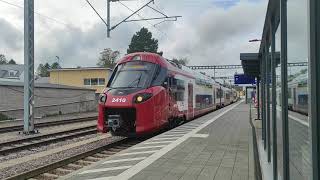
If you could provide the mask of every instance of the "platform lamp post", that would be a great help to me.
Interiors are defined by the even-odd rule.
[[[60,88],[60,71],[58,71],[58,88]],[[62,111],[61,113],[61,107],[59,107],[59,113],[58,111],[59,115],[59,120],[63,120],[61,118]],[[59,66],[61,66],[60,63],[60,57],[59,56],[55,56],[55,57],[57,60]]]
[[[23,133],[26,134],[31,134],[36,132],[34,128],[34,0],[24,0],[24,128]]]

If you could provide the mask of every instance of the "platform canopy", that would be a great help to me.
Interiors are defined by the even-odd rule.
[[[244,74],[250,76],[259,77],[260,73],[260,54],[258,53],[240,53],[240,60],[242,61],[241,63],[243,68]]]

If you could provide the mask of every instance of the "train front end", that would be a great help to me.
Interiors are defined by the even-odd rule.
[[[166,73],[165,69],[154,61],[144,61],[143,56],[139,55],[130,55],[118,63],[109,81],[107,87],[99,98],[99,106],[98,131],[103,132],[110,132],[114,135],[127,136],[139,136],[156,131],[161,123],[166,119],[165,115],[166,89],[162,85],[166,78]]]

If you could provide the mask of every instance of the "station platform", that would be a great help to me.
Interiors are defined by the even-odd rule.
[[[120,180],[125,179],[140,180],[144,179],[151,180],[158,180],[162,179],[167,180],[175,179],[188,180],[194,179],[205,180],[209,179],[214,180],[251,180],[255,179],[254,172],[254,161],[252,128],[249,119],[249,105],[239,102],[201,117],[183,125],[147,140],[87,167],[77,171],[60,179],[77,180],[106,180],[111,179]]]

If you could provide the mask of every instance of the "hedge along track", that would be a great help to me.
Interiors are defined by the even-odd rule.
[[[60,125],[71,124],[81,122],[86,122],[90,121],[97,120],[97,116],[92,116],[94,117],[75,118],[74,119],[62,120],[46,122],[40,122],[35,124],[35,127],[38,128],[54,126]],[[23,125],[14,125],[12,126],[1,127],[0,129],[0,133],[5,133],[15,131],[22,131],[23,129]]]
[[[9,154],[25,150],[36,147],[43,146],[50,144],[59,142],[75,138],[97,133],[96,126],[97,125],[92,125],[87,127],[77,128],[73,129],[64,131],[47,134],[33,137],[26,138],[10,141],[8,141],[0,143],[0,156]]]
[[[106,145],[99,147],[95,148],[95,149],[72,156],[66,158],[40,167],[11,177],[7,178],[7,180],[21,180],[19,179],[46,180],[57,179],[68,174],[108,157],[130,147],[139,143],[145,139],[131,139],[124,137],[109,137],[114,139]]]

